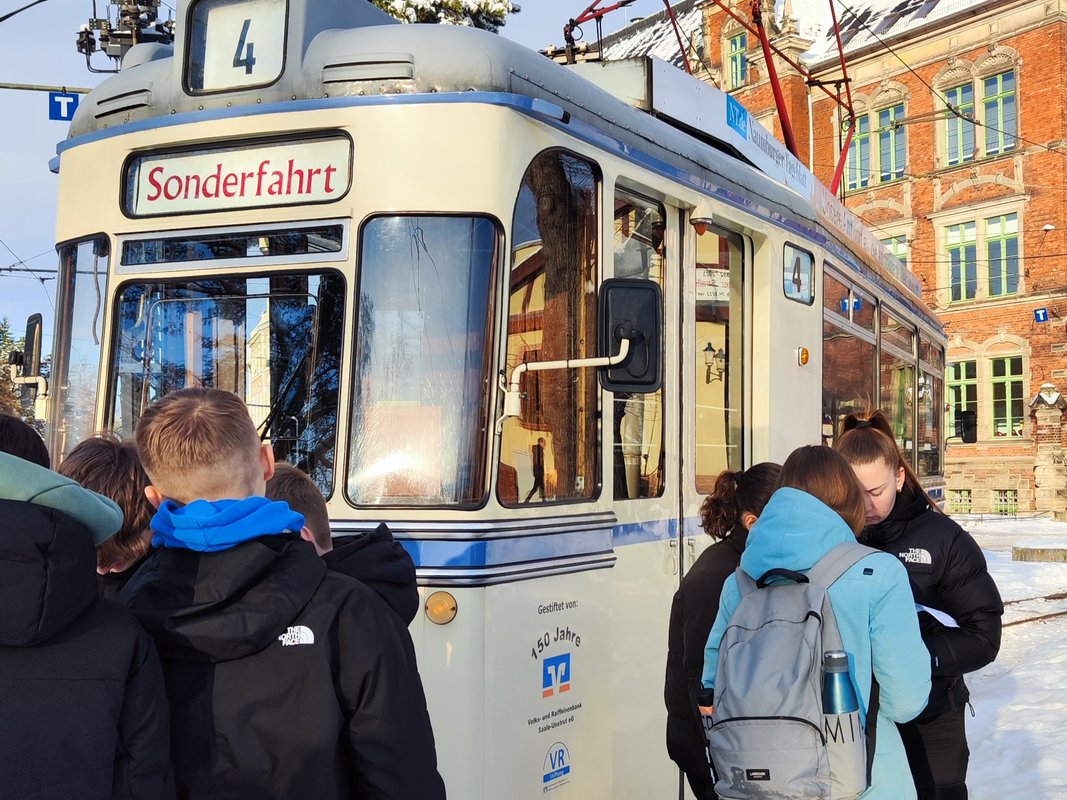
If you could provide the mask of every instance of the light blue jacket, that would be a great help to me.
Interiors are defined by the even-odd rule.
[[[100,545],[120,529],[123,522],[123,513],[113,501],[95,492],[85,489],[74,481],[46,468],[4,452],[0,452],[0,499],[22,501],[59,510],[84,525],[92,536],[94,545]]]
[[[844,647],[852,657],[853,679],[859,690],[864,714],[869,706],[872,668],[880,686],[876,749],[871,786],[862,796],[863,800],[908,800],[916,796],[902,742],[894,723],[910,721],[924,709],[930,692],[930,656],[920,636],[916,611],[906,571],[895,556],[877,552],[861,560],[842,575],[828,591]],[[805,572],[836,545],[856,538],[838,514],[809,494],[789,487],[776,490],[750,533],[739,567],[755,580],[775,566]],[[705,649],[703,686],[713,689],[720,645],[728,621],[741,599],[735,576],[731,575],[724,585],[719,610]]]

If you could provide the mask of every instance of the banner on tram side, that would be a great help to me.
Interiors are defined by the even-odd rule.
[[[335,136],[248,146],[162,153],[157,152],[133,157],[126,165],[124,209],[129,216],[139,217],[289,205],[332,202],[344,197],[351,185],[352,141],[346,136]]]

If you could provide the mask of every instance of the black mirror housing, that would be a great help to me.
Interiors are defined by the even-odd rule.
[[[961,411],[956,415],[955,424],[955,435],[961,439],[964,443],[975,443],[977,440],[977,415],[975,411]]]
[[[619,353],[623,339],[628,339],[630,348],[627,358],[620,364],[599,369],[602,388],[613,392],[648,393],[657,391],[662,386],[662,342],[663,308],[662,291],[658,284],[648,280],[615,278],[604,281],[600,290],[598,314],[599,318],[598,347],[600,356],[613,356]]]

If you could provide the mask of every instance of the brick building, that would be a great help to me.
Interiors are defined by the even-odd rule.
[[[970,445],[951,437],[944,457],[949,511],[1009,514],[1036,510],[1067,514],[1067,469],[1064,465],[1063,399],[1056,390],[1067,390],[1067,74],[1067,0],[993,0],[988,2],[933,0],[873,0],[840,18],[856,123],[844,177],[845,202],[923,282],[925,298],[941,317],[947,330],[946,429],[951,436],[960,411],[977,412],[977,442]],[[845,93],[826,0],[785,0],[774,20],[773,3],[765,3],[764,19],[778,48],[807,67],[817,87],[778,57],[774,58],[801,159],[829,186],[842,145],[845,116],[831,96]],[[760,43],[717,5],[706,0],[688,0],[675,7],[693,73],[735,95],[767,128],[782,136]],[[652,52],[683,67],[675,35],[664,13],[639,21],[603,41],[605,59]],[[751,2],[732,3],[734,14],[750,20]]]

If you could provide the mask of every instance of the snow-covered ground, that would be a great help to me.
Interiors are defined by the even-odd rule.
[[[985,553],[990,570],[1006,603],[1002,644],[997,661],[967,677],[975,717],[967,716],[968,739],[971,751],[968,784],[972,800],[1067,799],[1067,645],[1067,598],[1046,600],[1044,596],[1067,593],[1067,563],[1044,563],[1012,561],[1012,546],[1067,548],[1067,524],[1040,517],[1014,518],[959,516],[955,518],[972,534]],[[1033,618],[1058,612],[1064,615],[1037,620]]]

